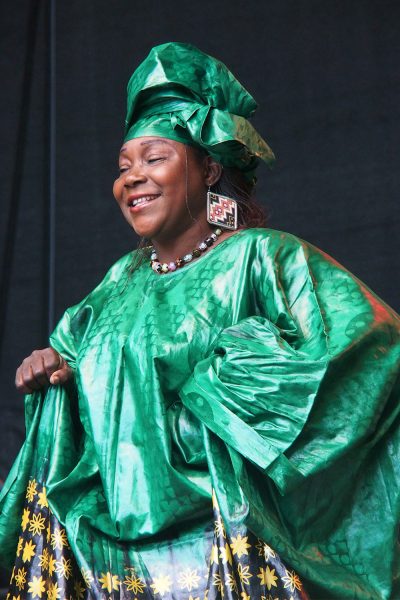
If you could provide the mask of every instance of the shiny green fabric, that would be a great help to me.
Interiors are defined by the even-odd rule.
[[[273,152],[247,119],[255,113],[258,104],[232,74],[223,63],[188,44],[172,42],[153,48],[148,56],[135,71],[128,84],[127,111],[125,133],[125,141],[142,136],[159,136],[202,148],[223,166],[239,168],[249,179],[253,179],[259,158],[271,166],[275,159]]]
[[[50,388],[47,394],[27,396],[27,440],[4,487],[1,500],[0,551],[10,565],[13,561],[26,485],[32,473],[46,481],[49,505],[66,528],[72,549],[82,567],[94,560],[99,570],[121,569],[118,541],[125,541],[138,551],[174,532],[201,532],[210,515],[212,486],[215,491],[227,529],[243,522],[272,547],[303,579],[312,599],[399,599],[397,530],[400,508],[399,321],[397,316],[353,276],[319,250],[293,236],[270,230],[241,230],[183,268],[163,276],[153,273],[147,262],[130,274],[131,254],[114,264],[102,283],[78,305],[67,311],[50,339],[52,344],[76,370],[76,389]]]

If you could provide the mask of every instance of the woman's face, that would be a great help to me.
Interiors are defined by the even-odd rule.
[[[209,157],[201,158],[195,150],[178,142],[158,137],[142,137],[125,142],[120,152],[119,165],[120,174],[114,183],[113,192],[125,218],[140,237],[166,242],[170,239],[175,239],[192,225],[194,221],[206,223],[206,188],[215,180],[210,173],[210,164]]]

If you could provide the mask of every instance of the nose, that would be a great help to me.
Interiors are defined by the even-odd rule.
[[[143,170],[142,170],[139,165],[138,167],[133,167],[126,173],[125,178],[124,185],[127,187],[131,187],[139,183],[146,181],[147,178]]]

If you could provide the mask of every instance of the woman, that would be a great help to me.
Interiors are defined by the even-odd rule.
[[[271,164],[274,155],[247,120],[257,105],[223,64],[190,46],[173,43],[154,48],[129,81],[126,135],[120,154],[120,174],[113,192],[126,220],[148,243],[116,263],[89,297],[67,311],[51,337],[51,347],[27,357],[17,372],[17,388],[26,393],[27,439],[2,493],[1,552],[11,565],[17,553],[9,597],[88,598],[332,598],[399,598],[396,532],[399,509],[399,413],[398,392],[399,331],[397,316],[349,273],[317,249],[291,235],[260,228],[260,213],[249,197],[259,158]]]

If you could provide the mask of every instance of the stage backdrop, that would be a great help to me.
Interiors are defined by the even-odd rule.
[[[275,170],[260,167],[258,196],[269,212],[270,227],[289,231],[318,245],[362,279],[386,301],[399,310],[399,103],[399,3],[384,1],[273,0],[239,2],[211,0],[196,1],[69,0],[56,5],[56,141],[55,318],[90,291],[114,261],[136,245],[135,237],[122,219],[111,192],[123,130],[125,111],[125,88],[129,76],[153,45],[172,40],[192,43],[223,60],[256,98],[260,107],[253,122],[277,154]],[[13,389],[14,370],[27,353],[47,345],[49,222],[47,194],[49,169],[47,124],[49,114],[48,31],[47,2],[14,0],[13,4],[2,2],[0,10],[1,43],[0,64],[1,83],[0,189],[3,274],[2,319],[5,324],[2,337],[0,478],[4,477],[24,437],[23,400]]]

